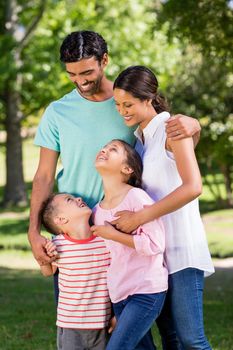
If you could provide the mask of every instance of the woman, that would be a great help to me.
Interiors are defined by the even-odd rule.
[[[134,230],[140,225],[162,216],[166,233],[166,258],[169,274],[169,289],[165,307],[160,318],[159,326],[163,339],[164,348],[167,341],[166,334],[173,333],[164,320],[173,319],[175,328],[180,341],[184,349],[211,349],[204,333],[202,297],[203,293],[204,275],[210,275],[214,271],[199,211],[197,198],[202,190],[201,177],[195,155],[192,138],[188,138],[174,141],[167,138],[165,130],[165,123],[170,116],[165,101],[157,92],[158,82],[152,71],[143,66],[137,66],[128,68],[119,75],[114,84],[114,96],[117,108],[128,127],[139,125],[135,133],[137,140],[136,149],[143,159],[143,187],[154,200],[155,204],[151,205],[136,213],[122,211],[115,214],[119,218],[112,222],[120,231],[129,232]]]

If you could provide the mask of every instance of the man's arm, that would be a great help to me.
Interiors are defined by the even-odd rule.
[[[186,116],[181,114],[177,114],[168,119],[166,127],[167,137],[172,139],[173,141],[178,140],[180,140],[187,137],[191,137],[193,138],[194,148],[195,148],[199,141],[200,137],[201,127],[199,122],[197,119]]]
[[[40,265],[45,263],[49,263],[55,259],[50,257],[46,253],[45,246],[46,242],[46,238],[40,235],[41,227],[40,217],[39,216],[42,204],[46,200],[53,190],[54,184],[54,180],[59,153],[49,149],[41,147],[40,154],[40,158],[38,168],[34,177],[31,197],[30,216],[30,221],[28,233],[28,238],[31,245],[32,251],[35,258]]]

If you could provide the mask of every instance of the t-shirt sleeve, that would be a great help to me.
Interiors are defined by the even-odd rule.
[[[56,117],[53,106],[51,103],[46,109],[39,124],[34,141],[34,144],[38,146],[48,148],[57,152],[60,152],[59,132],[58,127],[56,121]]]

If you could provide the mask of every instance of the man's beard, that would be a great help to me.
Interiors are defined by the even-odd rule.
[[[82,86],[78,85],[80,84],[75,84],[77,88],[77,89],[83,97],[87,96],[91,96],[99,92],[101,80],[102,80],[102,76],[100,76],[94,81],[90,81]],[[86,90],[85,87],[85,86],[87,86]]]

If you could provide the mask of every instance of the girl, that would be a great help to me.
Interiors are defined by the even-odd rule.
[[[203,297],[203,281],[204,275],[210,275],[214,271],[199,211],[198,202],[196,198],[201,192],[202,185],[199,170],[194,151],[193,142],[191,138],[173,141],[166,136],[165,129],[165,124],[170,116],[165,102],[157,92],[158,82],[152,71],[140,65],[128,68],[119,75],[114,84],[114,96],[117,107],[127,126],[139,125],[135,133],[137,138],[136,149],[139,153],[143,161],[143,187],[156,202],[149,207],[144,208],[136,213],[118,212],[114,215],[120,218],[111,222],[119,229],[125,232],[130,232],[149,221],[163,216],[166,235],[166,249],[165,256],[169,273],[169,288],[164,309],[158,323],[163,339],[163,345],[173,342],[173,349],[180,349],[173,338],[174,334],[168,326],[167,320],[173,318],[176,331],[184,349],[211,349],[204,333],[202,297]],[[168,340],[168,334],[172,335]]]
[[[165,237],[161,220],[154,220],[147,224],[140,226],[131,234],[122,233],[109,224],[113,219],[116,212],[123,209],[136,211],[142,209],[144,205],[148,205],[154,203],[151,199],[141,188],[142,162],[136,151],[128,144],[120,140],[113,140],[98,153],[95,164],[96,168],[103,180],[104,198],[94,209],[94,222],[96,226],[91,227],[94,234],[103,237],[106,241],[107,247],[110,251],[111,261],[107,276],[108,288],[117,322],[116,328],[107,346],[107,350],[155,349],[151,335],[149,331],[153,322],[159,315],[165,299],[167,284],[167,270],[164,264],[163,254],[165,247]]]

